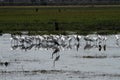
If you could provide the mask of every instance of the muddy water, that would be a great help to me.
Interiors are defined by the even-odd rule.
[[[55,62],[55,66],[53,66],[54,60],[56,55],[55,54],[52,60],[51,56],[53,51],[53,49],[44,47],[43,46],[38,48],[34,46],[30,49],[25,50],[18,47],[13,50],[11,42],[10,40],[11,36],[10,34],[5,34],[1,36],[0,37],[0,62],[2,63],[9,62],[9,65],[6,67],[4,64],[0,65],[0,78],[3,80],[30,80],[34,79],[39,80],[41,79],[46,80],[58,80],[65,79],[77,80],[75,79],[81,80],[85,79],[86,80],[100,79],[105,80],[118,80],[120,77],[120,49],[119,44],[120,42],[116,44],[116,42],[115,35],[111,35],[107,36],[106,46],[106,50],[103,50],[103,48],[100,52],[97,46],[93,46],[94,44],[95,43],[91,43],[91,47],[90,48],[86,48],[86,43],[82,35],[82,38],[79,43],[79,47],[77,49],[78,43],[75,42],[77,41],[72,41],[71,46],[64,47],[59,51],[60,56],[59,60]],[[104,45],[102,44],[101,44],[102,46]]]

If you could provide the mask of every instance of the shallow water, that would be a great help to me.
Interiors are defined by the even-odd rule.
[[[103,48],[100,52],[96,46],[95,48],[95,46],[89,49],[85,49],[86,42],[85,42],[83,38],[85,36],[82,36],[82,38],[80,41],[78,51],[76,48],[77,43],[74,41],[73,40],[71,44],[72,49],[66,47],[61,49],[59,53],[60,54],[60,58],[59,60],[55,62],[55,66],[53,66],[54,59],[56,55],[55,54],[53,59],[51,59],[51,57],[53,50],[50,48],[46,49],[45,47],[36,48],[35,46],[28,50],[21,49],[20,47],[17,47],[15,50],[11,49],[11,40],[10,42],[11,35],[9,34],[2,34],[4,35],[0,36],[0,62],[7,62],[11,63],[6,67],[4,65],[0,65],[0,79],[5,80],[34,80],[32,79],[39,80],[59,80],[63,79],[65,80],[69,79],[74,80],[89,80],[87,79],[91,80],[95,79],[100,80],[118,80],[120,77],[120,48],[118,44],[116,44],[116,40],[114,35],[111,35],[107,36],[106,47],[106,51],[103,50]],[[94,43],[91,43],[91,45],[94,45]],[[93,36],[95,35],[90,35]]]

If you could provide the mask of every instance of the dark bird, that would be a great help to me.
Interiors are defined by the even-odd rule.
[[[54,47],[55,50],[54,51],[52,54],[52,58],[53,60],[53,55],[59,52],[61,50],[57,47]]]
[[[99,51],[101,51],[102,50],[102,46],[100,44],[99,46]]]
[[[80,41],[79,37],[77,35],[76,40],[79,42]]]

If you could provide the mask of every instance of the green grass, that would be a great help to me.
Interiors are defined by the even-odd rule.
[[[90,32],[88,33],[96,31],[98,32],[102,32],[106,31],[106,33],[113,33],[120,32],[120,7],[52,7],[48,6],[50,7],[28,6],[30,7],[26,6],[9,6],[7,7],[0,7],[0,30],[1,32],[16,31],[47,31],[49,32],[54,31],[54,23],[56,20],[59,24],[60,31],[75,31],[79,33]],[[37,8],[39,9],[37,13],[35,10]]]

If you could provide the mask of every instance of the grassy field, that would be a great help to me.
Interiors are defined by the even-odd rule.
[[[49,7],[31,6],[1,6],[0,9],[0,32],[17,31],[48,31],[48,33],[55,33],[67,31],[75,31],[82,34],[86,33],[90,33],[96,31],[99,33],[115,33],[120,32],[120,7],[82,7],[76,6],[78,7],[71,7],[73,6],[65,7],[67,6],[59,7],[60,6],[56,7],[48,6]],[[55,31],[54,21],[55,22],[57,22],[59,27],[59,31]],[[38,9],[38,11],[35,10]]]

